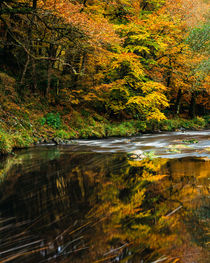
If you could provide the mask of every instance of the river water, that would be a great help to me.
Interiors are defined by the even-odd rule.
[[[205,131],[181,132],[151,134],[128,138],[113,138],[97,140],[77,140],[66,146],[41,146],[19,151],[13,156],[0,159],[0,263],[8,262],[33,263],[49,262],[76,263],[104,262],[143,263],[206,263],[210,261],[209,252],[209,225],[210,213],[209,207],[210,153],[210,130]]]

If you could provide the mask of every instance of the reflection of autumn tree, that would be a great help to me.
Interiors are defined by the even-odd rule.
[[[191,241],[195,242],[205,248],[207,245],[207,225],[209,222],[208,210],[207,208],[209,203],[208,199],[209,189],[208,183],[209,171],[209,161],[200,161],[192,162],[191,160],[181,161],[171,161],[169,167],[170,172],[171,176],[167,183],[167,188],[163,188],[165,184],[159,189],[164,195],[167,200],[166,204],[171,206],[172,210],[176,206],[181,205],[183,211],[179,219],[181,221],[185,223],[180,227],[181,231],[186,231],[191,237]]]
[[[27,252],[31,262],[41,262],[40,253],[30,253],[30,250],[36,250],[45,247],[46,257],[50,258],[53,254],[63,260],[67,251],[73,251],[75,255],[70,254],[71,262],[90,262],[90,257],[96,259],[98,254],[103,254],[100,249],[96,250],[92,249],[91,245],[92,241],[97,246],[97,239],[101,235],[95,236],[94,227],[97,219],[90,218],[86,219],[85,216],[91,208],[93,200],[96,201],[94,189],[98,186],[105,175],[110,173],[112,169],[117,169],[123,165],[125,161],[125,156],[106,155],[73,153],[59,156],[59,152],[53,150],[51,151],[44,151],[36,157],[36,151],[31,155],[25,155],[18,159],[22,162],[15,161],[14,166],[10,170],[6,164],[2,171],[7,171],[8,175],[2,183],[0,189],[0,207],[3,212],[0,216],[6,218],[16,216],[13,227],[16,232],[17,236],[8,227],[8,232],[4,232],[1,249],[4,250],[11,248],[12,244],[5,243],[8,237],[17,244],[27,244],[24,238],[30,235],[32,240],[36,240],[37,236],[39,240],[43,240],[43,243],[39,243],[29,248]],[[25,252],[18,251],[18,258],[22,258]],[[58,254],[58,246],[63,252]],[[2,192],[6,193],[2,199]],[[31,222],[33,219],[33,224],[23,222]],[[15,198],[15,206],[12,204]]]
[[[163,262],[187,262],[188,258],[197,257],[198,262],[207,262],[204,258],[200,258],[201,251],[205,250],[207,226],[205,206],[206,199],[208,192],[205,183],[207,179],[205,171],[209,168],[209,163],[206,164],[201,175],[199,168],[200,164],[195,162],[194,165],[194,170],[200,177],[196,178],[196,174],[192,175],[189,171],[192,164],[191,160],[183,162],[179,161],[169,162],[157,159],[155,160],[130,161],[124,172],[120,171],[110,175],[111,177],[103,183],[103,188],[100,193],[100,203],[97,207],[97,215],[101,218],[106,218],[103,223],[103,230],[106,237],[106,241],[110,246],[110,251],[122,246],[129,246],[129,250],[125,248],[121,256],[128,259],[132,256],[131,262],[139,262],[140,258],[145,260],[146,263],[165,255]],[[185,173],[179,173],[180,168],[173,167],[172,174],[169,167],[174,165],[183,167]],[[194,238],[199,236],[200,233],[202,241],[198,238],[197,242]],[[201,216],[204,212],[206,220]],[[194,225],[196,233],[192,231]],[[161,166],[165,167],[160,172]],[[203,196],[204,200],[200,198]],[[184,168],[185,164],[187,168]]]
[[[1,216],[6,217],[16,215],[16,222],[20,227],[15,227],[16,234],[21,234],[18,238],[10,232],[5,232],[3,242],[9,237],[17,243],[25,244],[23,238],[32,235],[33,240],[44,240],[43,244],[34,245],[33,249],[46,247],[46,257],[50,258],[53,254],[59,257],[60,262],[101,262],[115,262],[116,258],[133,263],[140,261],[151,262],[161,259],[165,263],[179,262],[184,263],[191,263],[193,259],[200,263],[205,263],[208,257],[205,259],[207,243],[208,212],[206,208],[208,204],[208,189],[209,161],[182,159],[184,160],[146,159],[140,161],[127,159],[127,154],[96,154],[92,153],[86,154],[75,153],[58,155],[58,152],[43,151],[43,155],[36,159],[35,153],[30,156],[20,158],[21,164],[25,163],[24,169],[17,159],[17,165],[8,171],[8,166],[5,166],[8,175],[0,186],[7,194],[0,201],[0,206],[3,212]],[[30,262],[38,262],[42,255],[34,253],[32,257],[29,250]],[[33,224],[20,225],[23,222],[27,222],[33,219]],[[24,256],[20,250],[20,259]],[[17,200],[13,206],[13,198]],[[58,247],[62,252],[58,253]]]

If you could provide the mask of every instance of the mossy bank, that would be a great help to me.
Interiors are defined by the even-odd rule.
[[[21,148],[30,147],[36,144],[52,142],[59,144],[63,144],[68,143],[70,139],[85,138],[102,138],[116,136],[130,136],[137,135],[141,133],[151,132],[155,132],[160,130],[165,131],[174,131],[182,129],[197,130],[208,127],[210,117],[203,118],[199,117],[192,120],[178,119],[166,120],[158,122],[141,121],[135,120],[124,121],[120,123],[115,122],[111,122],[97,115],[98,114],[85,116],[77,112],[73,112],[71,120],[66,125],[66,116],[61,116],[61,114],[51,112],[39,118],[29,118],[29,115],[24,119],[19,117],[19,118],[14,115],[6,120],[5,121],[1,115],[0,134],[0,154],[6,154],[10,153],[16,148]]]
[[[11,153],[14,149],[19,148],[29,147],[39,143],[43,143],[52,141],[59,144],[72,139],[85,138],[102,138],[114,136],[130,136],[137,135],[141,133],[161,131],[173,131],[181,129],[197,130],[201,129],[208,128],[210,121],[210,116],[199,117],[187,120],[182,118],[168,119],[159,121],[149,121],[137,119],[124,119],[116,121],[114,117],[111,118],[105,114],[101,114],[90,107],[83,106],[73,108],[69,105],[64,105],[58,104],[37,94],[26,93],[20,96],[17,92],[15,86],[15,80],[2,72],[0,75],[0,127],[0,154],[6,154]]]

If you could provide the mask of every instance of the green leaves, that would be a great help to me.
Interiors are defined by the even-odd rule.
[[[44,116],[46,117],[41,118],[39,121],[41,125],[47,124],[48,125],[53,128],[58,129],[61,127],[62,123],[59,113],[48,113]]]
[[[207,54],[209,55],[210,51],[210,43],[209,39],[210,31],[210,22],[207,23],[202,25],[203,26],[197,27],[191,30],[189,35],[187,39],[187,42],[192,49],[197,52]]]

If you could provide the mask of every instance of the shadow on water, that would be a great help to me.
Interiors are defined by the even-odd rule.
[[[210,160],[192,157],[179,159],[167,159],[161,158],[137,160],[129,159],[127,153],[91,153],[73,152],[56,148],[43,148],[21,151],[18,155],[1,161],[0,166],[0,262],[41,262],[70,262],[77,263],[102,262],[153,263],[162,262],[205,263],[209,262],[208,257],[209,198],[209,190]]]

